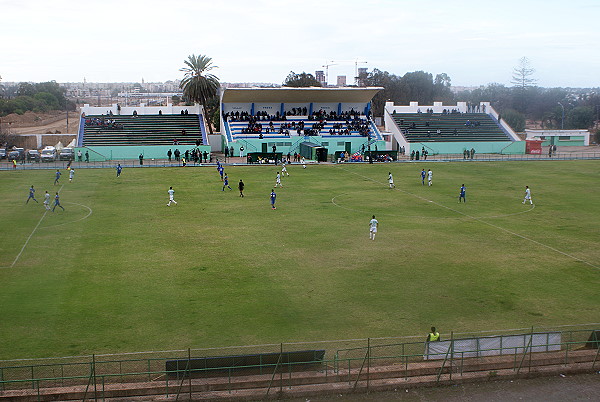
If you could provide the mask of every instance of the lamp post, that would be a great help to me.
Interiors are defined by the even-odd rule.
[[[560,105],[562,109],[561,128],[561,130],[564,130],[564,121],[565,111],[564,107],[562,103],[558,102],[559,106]]]

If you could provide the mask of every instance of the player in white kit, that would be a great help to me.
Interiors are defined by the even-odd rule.
[[[44,196],[45,197],[43,203],[46,209],[46,210],[50,210],[49,203],[50,205],[50,195],[47,190]]]
[[[375,240],[375,236],[377,232],[378,226],[378,222],[375,218],[375,215],[373,215],[371,220],[370,221],[369,226],[370,224],[370,238],[371,240]]]
[[[170,206],[172,202],[173,203],[176,205],[177,205],[177,203],[174,199],[174,191],[172,187],[170,187],[170,189],[168,191],[169,197],[169,201],[167,205],[168,206]]]
[[[532,198],[531,199],[531,194],[530,190],[528,186],[525,186],[525,195],[524,199],[522,203],[525,204],[527,200],[528,201],[529,201],[531,205],[533,205]]]

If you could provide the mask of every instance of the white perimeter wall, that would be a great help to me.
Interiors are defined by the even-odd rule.
[[[251,103],[224,103],[223,106],[223,110],[225,113],[230,112],[228,113],[235,112],[247,112],[249,113],[251,109]]]
[[[574,136],[579,137],[583,137],[584,145],[589,147],[589,140],[590,134],[588,130],[534,130],[526,129],[526,139],[538,139],[541,137],[555,137],[568,136],[572,137]]]
[[[81,112],[87,115],[108,115],[111,110],[114,115],[132,115],[135,110],[138,115],[158,115],[160,110],[164,114],[181,114],[181,111],[187,110],[189,114],[200,114],[203,108],[198,104],[191,106],[173,106],[171,103],[166,106],[146,106],[144,103],[139,106],[121,106],[121,111],[119,112],[116,103],[109,107],[96,107],[86,104],[81,108]]]
[[[266,112],[270,115],[276,115],[280,110],[281,104],[279,103],[255,103],[254,106],[254,110],[255,114],[258,112]]]

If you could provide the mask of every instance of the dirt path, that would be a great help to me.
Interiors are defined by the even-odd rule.
[[[67,117],[65,112],[57,111],[46,113],[36,113],[28,111],[22,115],[12,114],[2,117],[2,127],[15,134],[43,134],[50,131],[54,133],[58,131],[63,134],[76,134],[78,126],[78,112],[69,112],[69,129],[67,133]]]
[[[600,372],[593,374],[570,375],[563,378],[559,375],[527,379],[507,380],[473,383],[450,386],[426,388],[399,389],[394,392],[316,397],[297,399],[293,399],[294,402],[343,401],[357,402],[388,401],[406,401],[411,402],[442,401],[446,402],[483,401],[490,402],[513,401],[548,401],[552,402],[573,401],[599,401],[600,389]]]
[[[16,134],[41,134],[46,133],[50,130],[53,134],[57,130],[64,134],[67,133],[67,122],[65,117],[65,119],[45,125],[28,127],[16,127],[11,130]],[[69,121],[69,134],[76,134],[77,130],[77,124],[75,120],[70,118]]]

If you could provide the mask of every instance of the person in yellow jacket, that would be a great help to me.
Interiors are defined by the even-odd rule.
[[[428,335],[426,341],[427,342],[431,342],[440,341],[440,335],[437,331],[435,327],[431,327],[431,331]]]

